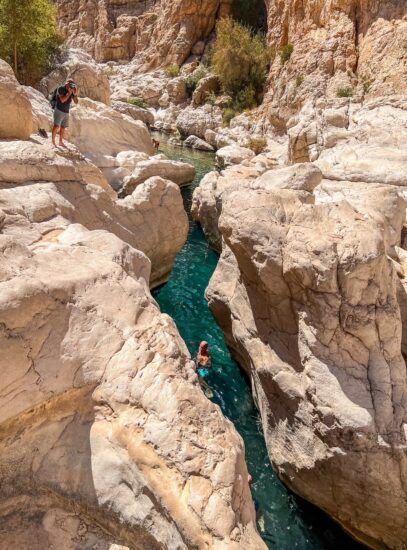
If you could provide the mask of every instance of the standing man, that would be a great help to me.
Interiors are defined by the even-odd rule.
[[[56,92],[56,105],[54,111],[54,124],[52,132],[52,141],[55,147],[56,145],[56,137],[59,131],[60,136],[59,141],[59,146],[65,147],[63,140],[64,138],[65,130],[69,125],[69,112],[72,101],[76,104],[78,103],[77,90],[75,82],[71,79],[69,79],[64,86],[59,87]]]

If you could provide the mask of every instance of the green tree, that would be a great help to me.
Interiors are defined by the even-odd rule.
[[[55,9],[48,0],[0,0],[0,56],[12,65],[15,73],[21,82],[30,84],[41,78],[48,67],[50,58],[60,43],[61,39],[56,22]]]
[[[235,108],[239,110],[246,107],[252,107],[260,102],[267,73],[267,68],[270,61],[270,52],[266,44],[265,37],[260,34],[255,34],[247,27],[229,18],[224,18],[218,22],[216,30],[216,38],[213,49],[212,62],[212,69],[219,77],[224,93],[231,95],[235,101]]]

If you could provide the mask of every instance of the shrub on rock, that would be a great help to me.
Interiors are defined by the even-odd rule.
[[[216,38],[213,49],[212,66],[214,73],[218,75],[223,91],[234,98],[236,108],[241,109],[252,107],[260,101],[267,73],[267,67],[270,55],[263,34],[253,34],[251,30],[243,25],[227,17],[218,22],[216,30]]]

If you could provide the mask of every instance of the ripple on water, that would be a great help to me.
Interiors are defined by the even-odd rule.
[[[258,412],[253,403],[247,379],[237,365],[231,358],[224,343],[223,336],[208,308],[203,295],[219,258],[208,246],[203,234],[189,216],[189,233],[187,242],[177,257],[170,280],[167,284],[154,292],[154,296],[163,311],[173,318],[191,353],[195,354],[199,343],[203,338],[209,342],[213,366],[207,380],[214,393],[213,401],[219,405],[226,416],[232,421],[244,440],[246,449],[246,460],[253,479],[252,492],[256,505],[259,531],[268,547],[272,549],[285,550],[338,549],[356,550],[362,547],[351,539],[334,523],[320,511],[293,494],[280,482],[272,470],[267,453]],[[189,214],[193,189],[207,172],[213,170],[214,156],[172,146],[166,143],[165,136],[160,136],[162,152],[170,158],[189,162],[195,165],[198,173],[192,185],[182,190],[186,210]]]

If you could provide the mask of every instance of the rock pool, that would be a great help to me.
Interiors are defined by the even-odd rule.
[[[269,549],[288,550],[320,550],[341,549],[354,550],[363,548],[345,534],[342,529],[316,508],[305,502],[290,492],[278,479],[271,468],[261,428],[259,414],[253,403],[247,379],[237,365],[231,358],[224,343],[222,333],[216,324],[207,306],[204,295],[207,284],[217,264],[218,255],[209,248],[202,231],[190,217],[188,240],[178,256],[169,282],[154,292],[154,296],[163,311],[173,318],[191,353],[195,354],[199,343],[203,338],[209,342],[213,367],[207,379],[214,393],[212,400],[220,406],[224,414],[232,421],[244,440],[246,448],[246,460],[253,479],[252,492],[257,509],[259,531]],[[193,189],[207,172],[212,170],[214,165],[214,155],[171,146],[164,137],[160,136],[161,143],[160,150],[170,158],[195,164],[197,174],[193,184],[182,190],[186,210],[189,214]]]

